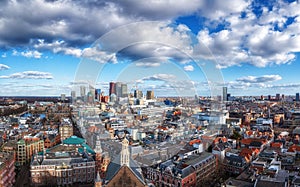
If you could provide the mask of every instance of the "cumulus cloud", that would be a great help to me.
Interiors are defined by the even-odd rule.
[[[0,64],[0,72],[2,70],[6,70],[10,68],[10,67],[4,64]]]
[[[31,71],[26,71],[22,72],[14,73],[10,75],[6,75],[0,76],[1,79],[53,79],[53,77],[51,73],[47,72]]]
[[[154,75],[142,78],[143,81],[157,81],[168,80],[172,80],[176,78],[176,76],[172,74],[156,74]]]
[[[128,0],[119,1],[111,0],[87,1],[73,0],[40,0],[38,1],[1,1],[0,22],[0,46],[5,48],[16,47],[34,48],[34,50],[24,51],[18,55],[34,58],[41,58],[41,50],[49,50],[55,53],[61,53],[78,57],[92,58],[104,64],[110,58],[112,63],[117,63],[119,57],[129,57],[135,60],[142,58],[167,56],[186,64],[188,60],[185,54],[198,56],[217,60],[219,69],[246,63],[260,67],[265,67],[269,65],[291,63],[296,57],[295,53],[300,52],[300,1],[295,1],[290,3],[286,1],[271,1],[272,9],[261,3],[245,0],[232,0],[229,4],[221,0],[192,0],[187,3],[183,0],[178,0],[174,2],[151,0],[147,3]],[[92,49],[83,49],[107,32],[124,25],[138,21],[155,20],[167,22],[162,26],[157,28],[143,26],[127,32],[126,36],[150,41],[155,37],[161,41],[161,47],[156,44],[137,44],[122,50],[117,54],[113,54],[107,49],[96,51]],[[194,45],[195,39],[191,43],[191,38],[187,33],[191,30],[185,25],[178,25],[176,29],[167,24],[174,21],[178,18],[187,15],[195,15],[205,18],[203,24],[205,28],[200,30],[197,34],[197,38],[201,43]],[[122,32],[119,36],[111,40],[110,48],[127,41]],[[261,11],[259,15],[253,11],[258,3]],[[169,46],[163,46],[164,42],[172,45],[175,49]],[[152,66],[158,66],[157,62]],[[144,65],[151,67],[149,63]]]
[[[186,65],[188,66],[184,66],[184,70],[187,71],[194,71],[194,67],[191,65]]]
[[[34,58],[38,59],[41,58],[42,55],[43,54],[38,51],[36,50],[30,51],[32,50],[19,52],[15,50],[14,50],[12,54],[15,56],[22,56],[28,58]]]
[[[66,42],[62,40],[55,40],[57,41],[47,43],[44,39],[39,39],[37,40],[31,41],[31,43],[35,43],[33,45],[34,48],[41,50],[49,50],[53,52],[54,53],[62,53],[67,55],[71,55],[77,57],[81,57],[82,53],[82,50],[78,48],[68,46]]]
[[[90,1],[70,0],[60,0],[54,1],[40,0],[38,1],[30,1],[26,2],[18,1],[7,1],[1,4],[1,20],[0,29],[3,31],[0,35],[0,45],[26,45],[32,39],[42,38],[48,41],[52,41],[58,38],[71,43],[81,44],[93,41],[103,34],[118,26],[137,21],[146,20],[170,20],[183,15],[188,15],[196,11],[200,8],[200,0],[191,0],[188,4],[183,0],[179,0],[175,2],[151,0],[146,3],[128,0],[121,1],[109,0]]]
[[[254,76],[248,76],[236,79],[238,80],[236,81],[247,83],[262,83],[271,82],[279,80],[280,80],[283,78],[279,75],[264,75],[262,76],[258,76],[260,77]]]

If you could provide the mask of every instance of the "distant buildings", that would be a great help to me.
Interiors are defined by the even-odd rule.
[[[84,86],[80,86],[80,96],[84,98],[86,95],[86,87]]]
[[[146,98],[147,99],[152,100],[150,99],[154,99],[154,92],[152,89],[151,91],[147,91]]]
[[[223,87],[223,101],[227,101],[227,93],[228,95],[227,91],[227,87]]]
[[[116,94],[116,84],[114,82],[110,82],[109,85],[109,96],[112,94]]]
[[[95,89],[95,99],[99,101],[101,100],[101,89]]]
[[[127,84],[121,84],[121,97],[128,97],[128,89]]]

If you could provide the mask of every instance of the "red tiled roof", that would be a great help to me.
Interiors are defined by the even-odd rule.
[[[193,139],[195,140],[191,140],[189,143],[189,145],[192,145],[196,143],[201,143],[201,140],[197,139]]]
[[[289,147],[288,152],[291,152],[300,151],[300,146],[298,145],[291,145],[293,146]]]
[[[283,144],[280,142],[272,142],[271,144],[271,148],[272,147],[282,148]]]

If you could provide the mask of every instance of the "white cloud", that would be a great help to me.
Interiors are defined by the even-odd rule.
[[[10,67],[4,64],[0,64],[0,72],[2,70],[6,70],[10,68]]]
[[[236,81],[247,83],[263,83],[277,81],[282,79],[283,78],[279,75],[264,75],[262,76],[248,76],[236,79],[238,80]]]
[[[186,65],[188,66],[184,66],[184,70],[187,71],[194,71],[194,67],[191,65]]]
[[[207,17],[211,19],[218,20],[218,19],[226,17],[233,14],[238,14],[250,5],[251,1],[243,0],[231,0],[230,3],[224,3],[224,1],[222,0],[208,0],[204,1],[201,1],[200,7],[199,10],[199,15]]]
[[[6,58],[7,56],[6,52],[5,54],[4,52],[1,56],[2,58]]]
[[[82,57],[85,58],[89,59],[94,60],[102,64],[110,62],[116,64],[114,63],[118,63],[117,58],[115,53],[110,53],[97,48],[98,47],[93,47],[91,48],[85,48],[82,52]]]
[[[176,77],[175,75],[171,74],[154,74],[154,75],[142,78],[141,80],[146,81],[170,81],[175,79]]]
[[[1,79],[53,79],[53,77],[51,73],[47,72],[31,71],[26,71],[22,72],[14,73],[10,75],[6,75],[0,76]]]
[[[22,56],[28,58],[34,58],[38,59],[41,58],[42,55],[43,54],[38,51],[36,50],[31,51],[33,50],[30,50],[19,52],[15,50],[14,49],[12,55],[15,56]]]
[[[31,41],[32,43],[36,42],[35,43],[33,46],[34,48],[42,50],[50,50],[54,53],[62,53],[67,55],[71,55],[77,57],[81,57],[82,53],[82,51],[81,49],[67,46],[66,42],[62,40],[57,40],[51,43],[47,43],[42,39],[40,39],[36,41]]]

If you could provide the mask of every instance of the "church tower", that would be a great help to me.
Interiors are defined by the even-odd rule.
[[[95,180],[95,184],[94,187],[102,187],[102,180],[101,180],[99,172],[97,172],[97,176]]]
[[[121,166],[126,165],[128,168],[129,166],[130,158],[130,154],[128,149],[129,141],[125,138],[127,137],[125,137],[122,142],[122,146],[121,155],[120,164]]]
[[[99,135],[97,135],[95,150],[96,154],[95,156],[96,166],[96,172],[100,172],[101,168],[102,158],[102,152],[101,143]]]

